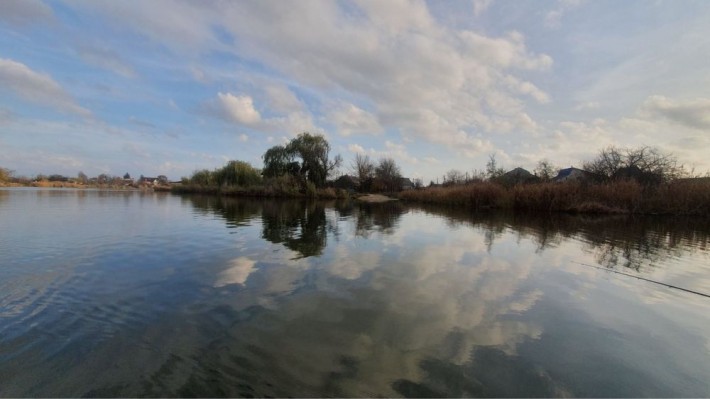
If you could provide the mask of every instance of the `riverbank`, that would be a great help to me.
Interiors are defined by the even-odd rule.
[[[0,188],[18,188],[22,187],[39,188],[57,188],[86,189],[112,190],[141,191],[149,190],[158,191],[171,191],[171,186],[130,185],[100,184],[84,184],[72,182],[59,182],[39,181],[37,182],[22,183],[10,182],[0,182]]]
[[[281,185],[276,184],[268,185],[260,185],[243,187],[241,186],[208,186],[192,184],[176,184],[171,187],[169,191],[175,194],[199,194],[229,196],[237,197],[290,198],[296,199],[303,198],[330,199],[346,199],[350,198],[349,193],[345,190],[330,188],[321,188],[317,189],[313,187],[305,192],[299,191],[295,186],[287,184]]]
[[[522,185],[507,187],[492,182],[484,182],[446,187],[437,187],[404,191],[399,194],[399,198],[409,202],[455,206],[474,210],[501,209],[529,211],[613,214],[654,214],[710,216],[710,181],[699,179],[698,181],[682,180],[654,186],[643,186],[633,181],[620,181],[602,184],[561,183],[546,183]]]
[[[361,195],[354,198],[358,201],[368,203],[382,203],[391,201],[395,201],[398,199],[379,194],[364,194],[366,195]]]

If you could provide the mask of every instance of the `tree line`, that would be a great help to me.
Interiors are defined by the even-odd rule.
[[[596,157],[591,160],[583,161],[580,170],[584,171],[586,180],[593,183],[602,183],[620,180],[633,180],[644,185],[654,185],[670,182],[681,178],[698,177],[693,171],[688,169],[671,154],[665,153],[654,147],[644,146],[636,148],[625,148],[610,146],[599,151]],[[450,170],[442,176],[441,185],[446,186],[456,185],[486,181],[504,183],[510,171],[498,165],[495,155],[490,155],[484,170],[474,170],[470,173],[454,169]],[[548,159],[543,159],[538,162],[529,178],[525,182],[531,183],[538,182],[552,182],[563,168],[557,166]],[[429,186],[438,185],[432,181]]]
[[[302,194],[313,195],[318,191],[334,186],[335,172],[344,164],[341,155],[331,156],[331,147],[327,140],[321,135],[304,132],[283,145],[276,145],[266,150],[262,157],[264,169],[259,169],[244,161],[231,161],[223,167],[211,171],[206,169],[195,171],[191,177],[182,179],[183,186],[177,191],[218,191],[223,192],[240,187],[243,193],[284,195],[289,194]],[[401,170],[393,159],[386,157],[375,163],[367,155],[357,154],[351,168],[358,179],[358,185],[361,191],[398,191],[400,186]]]

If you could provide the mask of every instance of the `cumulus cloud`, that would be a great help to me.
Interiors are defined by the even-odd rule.
[[[216,99],[207,104],[207,110],[217,116],[229,122],[245,125],[254,125],[261,121],[261,115],[254,107],[253,101],[251,97],[247,95],[235,95],[231,93],[225,93],[219,92]]]
[[[53,18],[53,13],[51,7],[38,0],[4,0],[0,2],[0,21],[4,21],[12,25],[19,26],[37,22],[44,22]]]
[[[324,129],[316,125],[313,120],[313,116],[309,113],[304,111],[305,112],[292,112],[285,116],[274,117],[266,119],[258,128],[263,131],[285,133],[295,137],[298,133],[307,132],[328,136]]]
[[[72,97],[56,82],[49,75],[34,71],[22,63],[14,61],[10,59],[0,59],[0,89],[11,91],[20,97],[31,102],[51,107],[60,111],[77,114],[86,117],[91,115],[90,111],[78,105]]]
[[[710,99],[704,98],[699,98],[691,100],[681,101],[674,100],[660,95],[655,95],[648,98],[643,104],[642,109],[654,116],[659,116],[677,124],[699,130],[710,130]]]
[[[352,104],[344,104],[331,111],[327,118],[336,126],[337,131],[343,136],[349,136],[353,134],[366,134],[375,135],[383,132],[383,129],[375,115]]]
[[[364,154],[366,151],[363,147],[357,144],[349,144],[348,146],[348,150],[353,153],[358,154]]]
[[[158,2],[127,6],[116,3],[90,3],[85,6],[110,16],[114,22],[121,21],[150,39],[176,51],[191,53],[213,50],[235,52],[242,58],[263,66],[318,96],[329,96],[326,100],[370,105],[371,116],[351,108],[348,113],[332,113],[330,122],[342,125],[346,135],[365,128],[376,128],[375,121],[384,129],[397,129],[407,139],[421,139],[440,144],[469,157],[488,150],[487,142],[480,136],[515,131],[528,131],[537,124],[525,111],[527,100],[543,103],[551,100],[545,90],[522,76],[521,71],[547,71],[554,61],[548,55],[535,53],[528,48],[521,32],[510,32],[496,37],[443,24],[432,16],[425,2],[417,1],[358,2],[344,8],[338,2],[299,2],[285,12],[281,3],[259,1],[236,4],[220,3],[208,8],[189,3],[172,4],[169,8]],[[279,89],[267,89],[267,98],[276,111],[294,113],[298,102],[276,94]],[[238,40],[225,44],[213,27],[219,27]],[[179,21],[179,29],[168,27],[166,21]],[[484,9],[487,2],[479,2],[478,10]]]

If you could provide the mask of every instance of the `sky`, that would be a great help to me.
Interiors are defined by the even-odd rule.
[[[199,169],[215,169],[232,160],[243,160],[262,168],[262,155],[269,147],[282,144],[304,131],[325,135],[331,146],[331,154],[344,157],[340,173],[349,173],[355,153],[395,159],[404,176],[432,181],[453,169],[465,172],[484,169],[490,155],[504,168],[522,167],[531,170],[544,158],[561,167],[579,166],[607,146],[629,147],[652,146],[676,156],[682,163],[702,174],[710,169],[710,2],[703,0],[636,1],[526,0],[409,1],[201,1],[1,0],[0,5],[0,165],[20,175],[53,174],[166,175],[174,181]]]

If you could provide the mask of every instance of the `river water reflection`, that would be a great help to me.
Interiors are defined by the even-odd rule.
[[[710,294],[710,222],[693,219],[476,214],[448,209],[410,207],[397,203],[367,205],[173,196],[154,193],[16,189],[0,191],[0,396],[330,396],[351,397],[394,396],[603,396],[710,397],[710,298],[603,270],[608,269]]]

